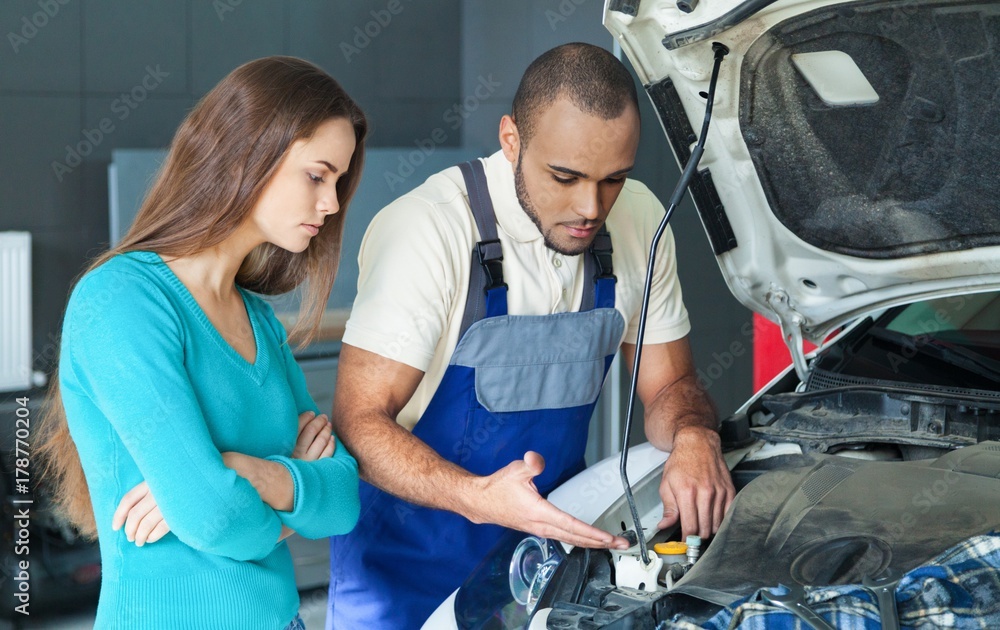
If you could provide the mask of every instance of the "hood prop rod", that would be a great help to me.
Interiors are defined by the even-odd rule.
[[[674,189],[664,216],[655,234],[650,248],[632,373],[622,442],[623,446],[620,461],[620,475],[634,525],[643,564],[648,565],[650,561],[645,537],[627,474],[627,460],[637,384],[656,252],[660,239],[674,211],[681,201],[690,182],[693,177],[703,153],[712,114],[713,104],[721,62],[730,51],[726,46],[715,41],[712,46],[714,53],[714,64],[708,92],[704,121],[699,139],[690,156]]]

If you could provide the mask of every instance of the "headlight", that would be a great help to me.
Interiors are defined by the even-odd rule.
[[[532,613],[537,602],[555,571],[560,561],[558,557],[550,557],[549,548],[546,542],[536,537],[531,536],[521,541],[515,549],[511,560],[509,578],[511,593],[515,600],[519,603],[526,606],[528,613]]]
[[[549,586],[565,586],[557,583],[561,574],[561,566],[566,557],[560,544],[540,538],[528,537],[525,533],[507,529],[495,545],[472,572],[457,592],[454,608],[458,628],[462,630],[510,630],[527,628],[543,593],[547,598]],[[571,579],[576,583],[577,575]]]

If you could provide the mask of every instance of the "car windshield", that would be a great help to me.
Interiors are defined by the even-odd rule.
[[[889,310],[847,343],[848,350],[832,353],[816,366],[821,369],[853,376],[889,381],[995,391],[1000,389],[1000,291],[952,296],[920,302]]]
[[[983,293],[960,295],[919,302],[904,307],[893,315],[885,327],[890,330],[913,336],[926,335],[949,337],[957,342],[975,346],[981,343],[987,343],[987,350],[991,349],[996,352],[1000,339],[1000,292],[987,292]]]

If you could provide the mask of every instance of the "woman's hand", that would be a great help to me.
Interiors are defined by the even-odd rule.
[[[326,414],[317,415],[311,411],[306,411],[299,416],[299,426],[297,440],[291,456],[294,459],[312,461],[332,456],[337,443],[332,434],[332,426]]]
[[[127,539],[140,547],[159,540],[171,530],[164,519],[147,483],[143,481],[124,495],[113,516],[112,527],[115,532],[124,526]],[[310,411],[300,414],[298,436],[291,458],[311,461],[332,456],[336,446],[329,419],[325,414],[317,415]],[[261,474],[260,469],[264,462],[238,453],[229,452],[221,454],[226,465],[251,482],[262,496],[275,509],[291,510],[286,484],[277,483]],[[272,473],[288,475],[280,464],[274,464]],[[293,530],[283,527],[280,540],[292,534]]]
[[[144,480],[124,495],[113,516],[112,527],[115,532],[124,525],[127,539],[140,547],[147,543],[154,543],[171,530],[163,517],[157,504],[146,482]]]
[[[125,525],[127,539],[140,547],[147,543],[154,543],[171,530],[163,517],[145,481],[136,486],[125,495],[114,513],[112,527],[116,531]],[[278,543],[296,532],[283,524]]]
[[[273,509],[281,511],[292,511],[294,502],[294,483],[290,474],[284,465],[276,462],[230,451],[221,453],[224,465],[233,470],[241,477],[247,480],[257,491],[263,501]]]

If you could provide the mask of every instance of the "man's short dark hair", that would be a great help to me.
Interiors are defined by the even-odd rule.
[[[525,146],[533,134],[536,116],[560,96],[565,96],[583,112],[609,120],[619,117],[630,102],[638,110],[638,100],[633,78],[620,60],[603,48],[585,43],[569,43],[554,48],[542,54],[529,65],[520,82],[512,105],[512,116],[517,126],[521,144]]]

